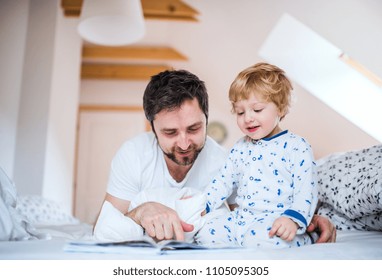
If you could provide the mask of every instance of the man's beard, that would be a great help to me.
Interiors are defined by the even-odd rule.
[[[171,151],[167,153],[163,151],[165,155],[166,156],[171,160],[177,164],[181,166],[185,166],[192,165],[195,161],[202,150],[203,148],[203,146],[199,147],[199,149],[196,145],[192,145],[189,150],[190,150],[191,148],[192,152],[189,156],[185,157],[181,157],[181,159],[180,159],[176,157],[176,153],[178,153],[182,151],[180,150],[175,148],[175,147],[171,149]]]

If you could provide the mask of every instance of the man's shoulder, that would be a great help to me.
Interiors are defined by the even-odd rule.
[[[153,153],[154,149],[157,149],[157,144],[155,136],[152,132],[144,132],[126,140],[120,147],[117,153],[117,155],[123,155],[130,154],[130,156],[133,154],[137,156],[139,156],[144,153]]]
[[[150,131],[146,131],[136,135],[130,139],[131,141],[135,142],[139,142],[143,141],[148,142],[152,142],[155,138],[155,137],[154,133]]]
[[[126,140],[123,144],[123,146],[143,146],[145,147],[150,146],[156,143],[156,139],[154,133],[150,132],[144,132],[133,136],[133,137]]]

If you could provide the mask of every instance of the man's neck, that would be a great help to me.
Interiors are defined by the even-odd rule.
[[[176,182],[180,182],[183,181],[187,174],[190,169],[191,169],[192,165],[182,166],[177,164],[171,160],[166,157],[165,160],[169,172],[172,177]]]

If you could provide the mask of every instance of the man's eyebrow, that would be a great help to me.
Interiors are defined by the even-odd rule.
[[[161,131],[166,132],[176,131],[178,129],[174,128],[162,128]]]
[[[201,121],[199,122],[197,122],[187,127],[188,128],[192,128],[193,127],[202,125],[204,123]]]
[[[201,121],[199,122],[197,122],[190,125],[186,127],[188,129],[193,128],[197,126],[200,126],[204,123]],[[171,132],[176,131],[179,129],[177,128],[162,128],[161,131],[166,132]]]

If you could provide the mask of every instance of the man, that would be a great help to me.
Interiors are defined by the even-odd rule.
[[[192,231],[194,226],[181,220],[175,210],[157,202],[146,202],[133,209],[129,209],[131,202],[137,193],[143,190],[162,188],[182,188],[187,187],[202,190],[207,186],[226,158],[226,153],[223,148],[210,138],[206,136],[206,130],[208,118],[208,95],[203,81],[191,73],[184,70],[163,71],[152,77],[144,93],[143,104],[146,117],[151,124],[152,132],[140,135],[124,143],[113,159],[105,201],[95,227],[95,235],[109,240],[116,236],[121,239],[131,238],[135,234],[140,235],[141,231],[158,240],[171,239],[184,240],[184,233]],[[334,242],[336,237],[335,229],[328,219],[315,215],[307,231],[321,231],[318,242]],[[111,208],[119,210],[111,215],[104,214]],[[234,207],[233,198],[228,200],[230,207]],[[115,215],[120,215],[119,220],[114,220]]]

